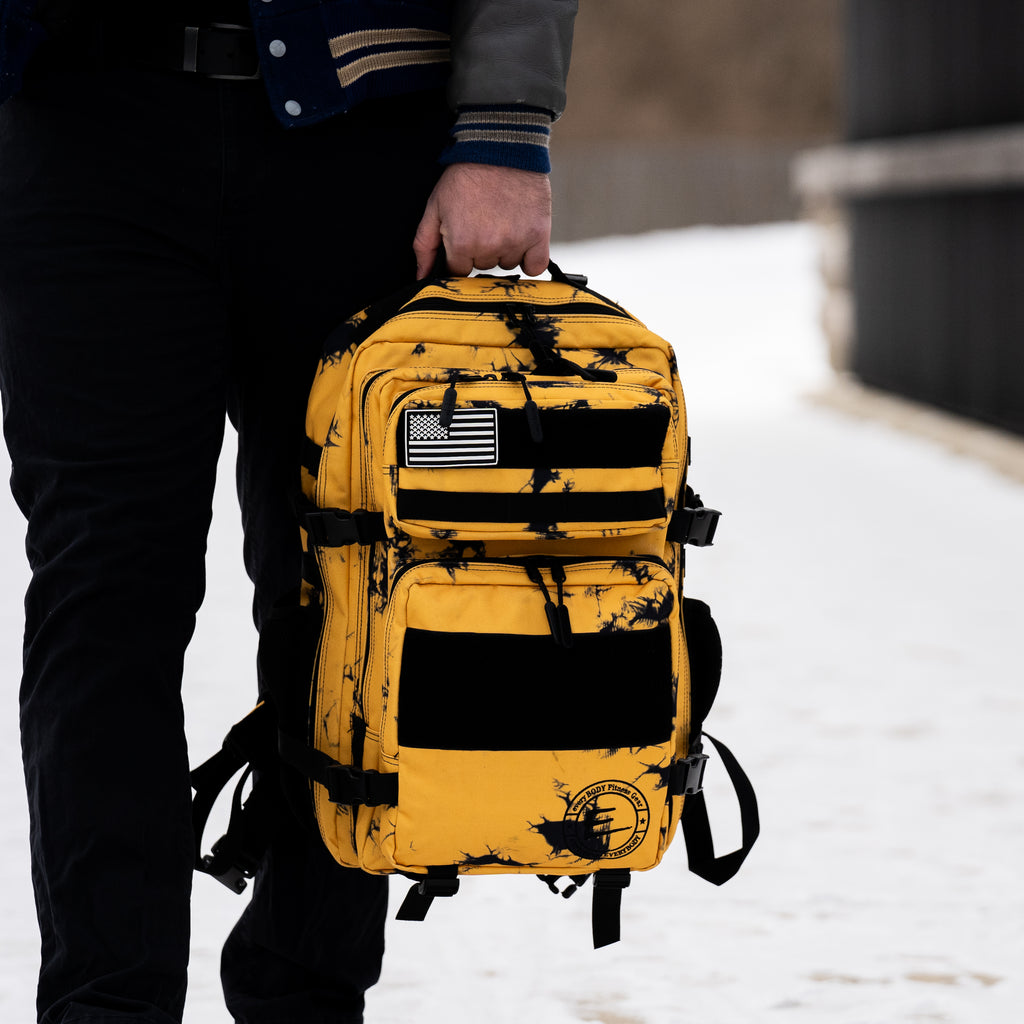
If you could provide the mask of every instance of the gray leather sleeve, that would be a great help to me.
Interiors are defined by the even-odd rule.
[[[449,102],[456,108],[471,105],[527,105],[548,110],[557,118],[564,110],[566,77],[568,73],[577,0],[453,0],[452,75],[449,87]]]

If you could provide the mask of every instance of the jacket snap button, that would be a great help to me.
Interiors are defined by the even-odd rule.
[[[287,48],[285,43],[279,39],[274,39],[269,45],[269,51],[271,55],[278,58],[284,56]]]
[[[285,103],[285,109],[288,114],[294,117],[300,116],[302,108],[300,103],[294,100],[290,100]]]

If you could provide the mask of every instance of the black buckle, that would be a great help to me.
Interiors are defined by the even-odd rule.
[[[302,517],[303,524],[313,543],[318,546],[340,546],[358,541],[358,529],[352,513],[341,509],[325,509],[306,513]]]
[[[368,805],[367,773],[349,766],[336,765],[329,768],[327,780],[328,797],[331,802],[349,805]]]
[[[718,510],[702,507],[680,509],[673,517],[670,539],[675,540],[682,544],[689,544],[699,547],[712,545],[721,514]]]
[[[350,766],[333,764],[327,770],[324,782],[328,791],[328,797],[331,802],[346,805],[356,806],[363,805],[368,806],[397,805],[398,775],[393,773],[383,773],[373,770],[360,770]]]
[[[456,867],[446,867],[438,869],[427,869],[436,873],[418,880],[416,876],[412,876],[414,883],[400,907],[396,916],[397,920],[414,921],[424,921],[435,897],[452,897],[458,892],[459,884]]]
[[[243,81],[258,79],[262,77],[254,32],[250,26],[231,23],[214,22],[206,26],[184,26],[181,70],[213,79]],[[229,37],[225,46],[224,36]]]
[[[302,517],[302,524],[316,546],[336,547],[356,543],[362,545],[369,544],[386,537],[383,514],[360,509],[353,512],[340,509],[322,509],[306,513]]]
[[[684,795],[697,795],[702,789],[708,755],[701,753],[691,755],[677,762],[677,766],[682,769],[680,776],[680,792]]]
[[[256,862],[246,856],[226,835],[212,845],[212,852],[202,858],[201,870],[213,877],[237,894],[241,894],[246,888],[248,879],[253,877],[258,866]]]
[[[440,897],[452,897],[459,891],[460,881],[459,877],[443,878],[436,877],[432,878],[428,877],[419,882],[414,889],[421,895],[429,898]]]

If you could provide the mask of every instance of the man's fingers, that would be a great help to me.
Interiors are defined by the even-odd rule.
[[[548,269],[550,258],[549,244],[545,241],[535,245],[524,254],[520,264],[526,276],[535,277],[540,275]]]
[[[461,251],[448,252],[446,248],[446,260],[449,273],[455,276],[468,276],[472,273],[475,264],[473,256]]]
[[[429,275],[433,267],[442,239],[440,231],[440,222],[432,207],[428,206],[414,236],[413,247],[417,268],[417,280],[422,280]]]
[[[541,275],[547,270],[549,259],[548,246],[543,244],[534,247],[526,253],[519,253],[517,249],[511,248],[503,252],[485,251],[474,256],[467,250],[449,250],[446,245],[446,262],[448,272],[455,276],[468,276],[475,270],[488,270],[496,266],[508,271],[521,267],[525,275],[533,277]],[[433,263],[427,266],[428,272]]]
[[[428,202],[426,212],[414,239],[418,279],[430,274],[438,248],[444,244],[448,270],[452,275],[467,276],[475,269],[487,270],[497,266],[509,271],[520,265],[528,276],[537,276],[547,269],[550,231],[550,184],[546,175],[497,166],[454,163],[445,169]]]

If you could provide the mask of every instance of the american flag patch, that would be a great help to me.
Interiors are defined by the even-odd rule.
[[[440,410],[405,410],[405,467],[449,467],[494,466],[498,463],[497,412],[496,408],[454,409],[452,423],[446,428],[440,424]]]

